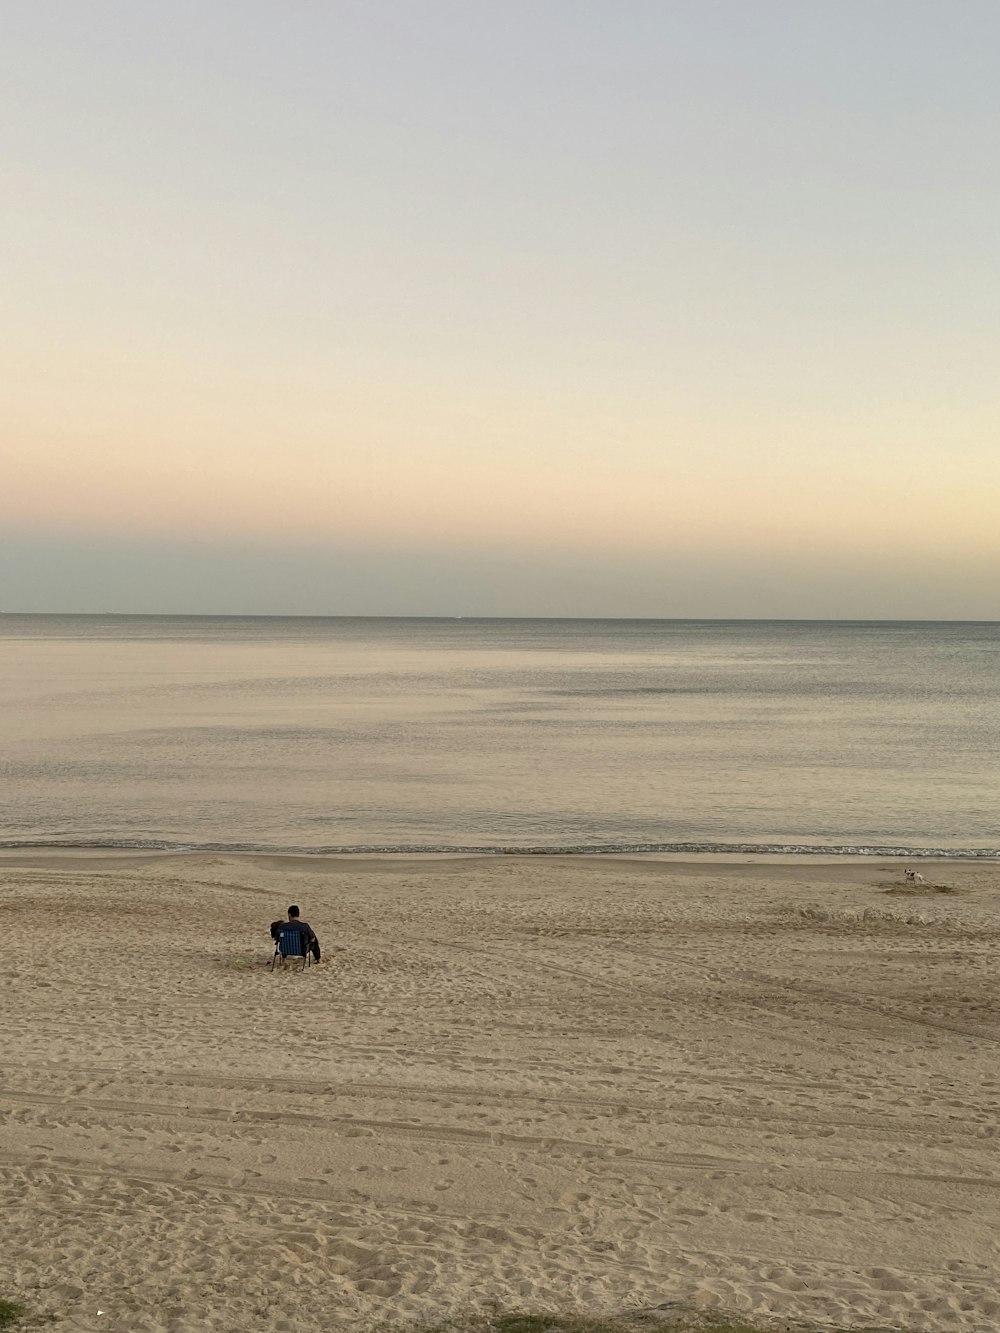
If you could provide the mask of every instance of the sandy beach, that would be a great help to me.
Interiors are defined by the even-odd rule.
[[[4,938],[0,1245],[3,1295],[77,1333],[354,1329],[432,1319],[496,1302],[513,1309],[612,1313],[680,1302],[826,1324],[987,1333],[1000,1327],[1000,958],[1000,866],[942,861],[920,867],[930,883],[904,894],[899,864],[574,858],[414,859],[37,855],[0,858]],[[294,901],[321,936],[324,963],[307,971],[268,972],[268,923]]]

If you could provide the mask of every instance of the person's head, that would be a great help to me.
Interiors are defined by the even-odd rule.
[[[296,905],[291,905],[288,909],[288,916],[291,921],[300,917],[300,908]]]

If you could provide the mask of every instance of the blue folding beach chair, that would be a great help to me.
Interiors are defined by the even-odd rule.
[[[302,970],[311,965],[313,960],[305,931],[296,923],[290,922],[280,926],[275,939],[275,949],[269,966],[273,969],[277,966],[285,967],[289,961],[301,960]]]

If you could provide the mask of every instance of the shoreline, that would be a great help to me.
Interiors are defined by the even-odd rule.
[[[354,872],[365,878],[431,873],[453,876],[485,873],[504,864],[522,869],[537,865],[568,866],[588,878],[600,876],[601,870],[634,876],[700,878],[757,878],[764,872],[774,880],[810,880],[864,882],[873,877],[903,876],[903,869],[911,863],[913,857],[841,856],[803,856],[791,854],[748,857],[733,855],[695,858],[677,853],[617,853],[594,856],[567,853],[556,856],[486,856],[474,853],[374,853],[162,852],[158,850],[39,848],[26,853],[0,848],[0,870],[47,870],[61,874],[151,868],[174,865],[181,873],[204,866],[228,866],[294,876],[346,876]],[[935,868],[987,868],[998,863],[986,858],[934,857],[932,863]],[[923,861],[925,877],[934,878],[930,863]]]
[[[1000,863],[1000,856],[919,856],[914,854],[744,853],[631,852],[485,853],[477,851],[431,852],[309,852],[227,851],[100,847],[52,847],[0,848],[0,868],[46,869],[59,870],[140,867],[175,862],[181,865],[233,863],[264,869],[296,871],[396,871],[480,869],[496,865],[568,864],[579,868],[662,869],[685,875],[739,873],[755,866],[778,872],[842,869],[893,872],[917,861],[929,872],[932,866],[984,867]]]

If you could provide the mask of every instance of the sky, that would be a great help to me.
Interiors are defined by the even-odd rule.
[[[6,204],[0,224],[0,611],[1000,619],[1000,6],[981,0],[350,0],[7,0],[0,12],[0,135]]]

